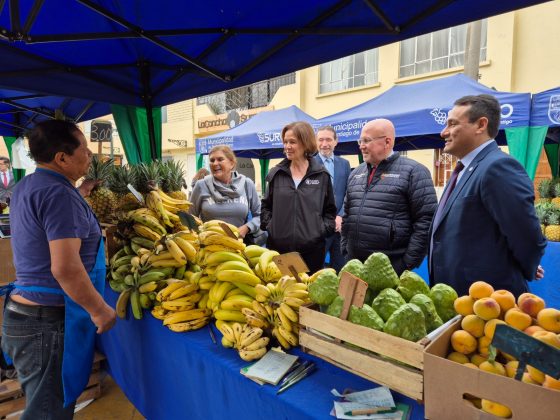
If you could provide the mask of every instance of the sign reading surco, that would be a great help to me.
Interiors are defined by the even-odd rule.
[[[223,131],[234,127],[246,121],[253,116],[260,112],[265,111],[273,110],[273,107],[267,106],[268,107],[263,107],[244,110],[232,110],[225,114],[221,114],[209,117],[205,117],[199,118],[197,122],[199,133],[216,132]]]

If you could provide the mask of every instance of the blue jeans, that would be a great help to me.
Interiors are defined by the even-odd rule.
[[[335,269],[337,274],[346,262],[346,260],[342,254],[340,244],[341,240],[341,236],[339,232],[334,233],[326,238],[326,251],[330,253],[330,259],[329,266]]]
[[[18,378],[26,397],[26,408],[20,420],[34,420],[51,419],[61,420],[73,418],[75,404],[63,409],[64,398],[62,384],[62,360],[64,344],[64,316],[45,316],[35,317],[21,314],[5,309],[2,333],[2,350],[10,356],[18,374]]]

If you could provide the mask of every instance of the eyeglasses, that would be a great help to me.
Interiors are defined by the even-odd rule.
[[[363,143],[363,145],[367,145],[374,140],[388,137],[384,135],[383,136],[379,136],[371,138],[361,138],[357,140],[358,145],[361,146]]]

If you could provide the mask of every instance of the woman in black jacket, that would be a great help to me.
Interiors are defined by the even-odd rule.
[[[325,256],[325,238],[334,232],[335,224],[336,208],[331,178],[326,168],[311,157],[317,152],[315,134],[311,125],[305,122],[295,122],[283,127],[282,136],[286,158],[271,170],[266,179],[268,186],[261,205],[261,229],[268,231],[267,247],[282,253],[296,251],[301,254],[311,273],[323,268]]]

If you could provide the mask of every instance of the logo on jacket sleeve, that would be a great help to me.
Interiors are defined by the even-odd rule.
[[[308,179],[305,182],[305,184],[310,185],[318,185],[320,184],[320,180]]]

